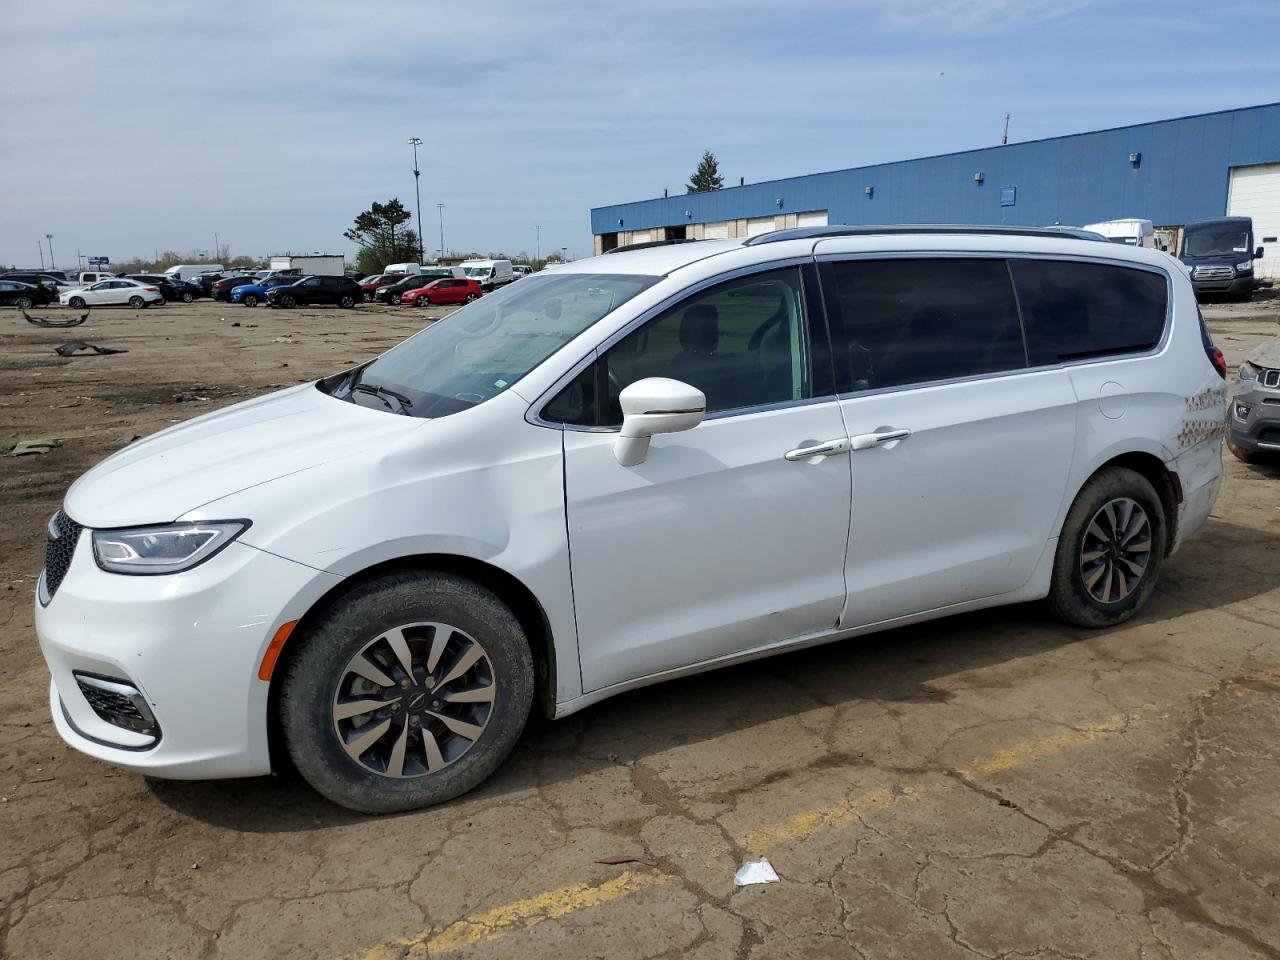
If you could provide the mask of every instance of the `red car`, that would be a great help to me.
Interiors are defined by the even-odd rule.
[[[401,304],[424,306],[431,304],[448,304],[469,303],[479,298],[484,291],[474,279],[442,278],[420,288],[407,291],[401,295]]]
[[[373,300],[377,287],[394,282],[398,279],[402,279],[404,275],[390,274],[366,276],[358,281],[364,301],[369,302]]]

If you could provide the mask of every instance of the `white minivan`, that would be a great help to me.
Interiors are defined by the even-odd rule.
[[[670,677],[953,613],[1039,599],[1074,626],[1111,626],[1132,617],[1149,598],[1166,559],[1205,520],[1218,494],[1226,409],[1225,362],[1208,337],[1186,272],[1164,253],[1051,231],[937,227],[800,229],[605,254],[534,275],[464,307],[364,365],[196,418],[125,447],[76,481],[49,525],[46,564],[37,589],[36,630],[50,670],[52,719],[63,739],[83,752],[148,775],[186,779],[268,774],[277,743],[316,790],[340,804],[369,813],[407,809],[455,798],[490,776],[514,745],[532,708],[559,718],[622,691]]]

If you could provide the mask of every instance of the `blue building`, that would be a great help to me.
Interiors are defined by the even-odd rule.
[[[1273,243],[1280,230],[1280,102],[1117,128],[737,186],[700,194],[689,194],[597,207],[590,212],[597,253],[625,244],[655,240],[748,236],[786,227],[827,224],[956,223],[1031,225],[1079,225],[1121,218],[1149,219],[1176,239],[1177,228],[1188,222],[1226,215],[1253,215],[1258,243]],[[1271,267],[1280,263],[1280,257],[1268,257]]]

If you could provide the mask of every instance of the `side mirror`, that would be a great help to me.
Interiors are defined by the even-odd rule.
[[[1254,259],[1259,259],[1263,257],[1264,253],[1264,247],[1258,246],[1254,253]]]
[[[656,377],[639,380],[622,390],[619,399],[624,418],[620,433],[614,445],[615,456],[622,466],[637,466],[646,459],[651,437],[656,434],[678,432],[691,429],[700,423],[706,412],[706,399],[702,391],[678,380]]]

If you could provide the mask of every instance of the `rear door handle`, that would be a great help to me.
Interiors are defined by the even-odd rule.
[[[911,437],[912,431],[908,429],[889,429],[871,433],[858,435],[850,437],[850,446],[853,451],[865,450]]]
[[[796,462],[848,452],[850,448],[849,438],[838,438],[829,441],[809,446],[799,447],[786,452],[784,456],[787,461]]]

